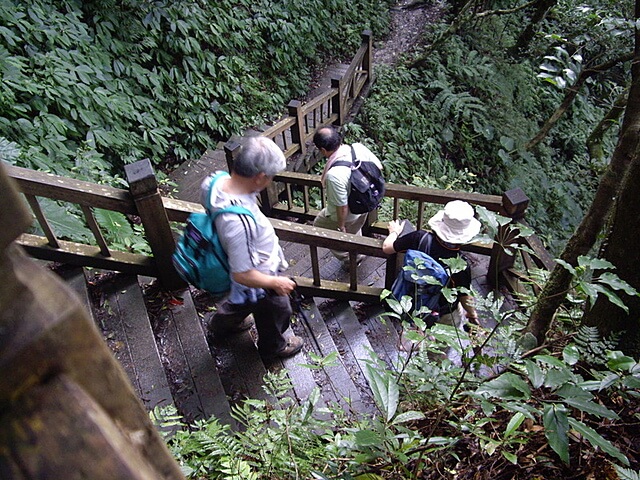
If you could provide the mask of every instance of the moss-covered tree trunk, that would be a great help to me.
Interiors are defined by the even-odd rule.
[[[632,62],[632,82],[619,139],[609,165],[601,179],[592,204],[582,221],[568,242],[560,258],[572,265],[577,265],[577,257],[589,253],[605,223],[629,165],[637,154],[640,136],[640,34],[636,27],[634,58]],[[540,345],[543,342],[555,313],[564,300],[570,286],[571,276],[564,268],[558,265],[554,269],[539,298],[525,331],[534,335]],[[639,232],[631,232],[627,243],[630,248],[640,248],[640,242],[634,241]],[[635,1],[635,19],[640,18],[640,0]]]

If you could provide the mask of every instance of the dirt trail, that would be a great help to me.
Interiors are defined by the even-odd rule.
[[[432,4],[428,5],[424,4],[419,5],[415,0],[400,0],[397,5],[391,9],[391,24],[389,37],[376,44],[374,51],[374,64],[395,64],[403,54],[409,53],[420,41],[425,24],[432,21],[441,15],[441,9],[438,4]]]

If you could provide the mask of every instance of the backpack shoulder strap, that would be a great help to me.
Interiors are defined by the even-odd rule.
[[[421,239],[420,240],[418,246],[418,250],[422,251],[428,255],[430,255],[431,248],[432,242],[432,236],[429,232],[425,232]]]
[[[335,162],[331,165],[331,169],[332,168],[336,166],[346,166],[350,167],[354,170],[356,163],[356,159],[355,150],[351,144],[351,147],[350,145],[352,157],[352,161],[350,162],[346,160],[339,160]]]
[[[214,212],[210,212],[210,217],[213,222],[217,216],[223,213],[232,213],[240,215],[246,215],[253,219],[255,223],[255,218],[252,212],[245,207],[238,205],[230,205],[230,206],[217,210]]]

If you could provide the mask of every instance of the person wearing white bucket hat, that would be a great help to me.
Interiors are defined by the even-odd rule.
[[[434,233],[442,240],[448,243],[457,245],[466,244],[479,233],[481,226],[480,222],[474,218],[474,211],[469,203],[458,200],[447,202],[444,209],[437,212],[428,222]]]
[[[433,233],[422,230],[416,230],[402,235],[404,228],[404,221],[391,220],[388,225],[389,233],[383,243],[382,250],[387,254],[406,251],[411,249],[420,250],[432,257],[446,269],[446,265],[441,261],[450,258],[454,258],[460,255],[460,246],[469,242],[481,231],[481,224],[474,216],[474,208],[465,201],[456,200],[447,203],[443,209],[438,211],[428,222]],[[459,292],[458,299],[455,304],[440,305],[440,323],[452,323],[457,326],[462,322],[461,313],[458,308],[458,300],[468,321],[477,324],[478,320],[478,314],[474,305],[474,298],[467,293]],[[470,291],[471,285],[471,272],[467,263],[467,268],[463,271],[452,274],[449,286]]]

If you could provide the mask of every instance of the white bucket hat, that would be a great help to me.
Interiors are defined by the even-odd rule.
[[[479,233],[481,226],[480,222],[474,218],[474,211],[469,203],[458,200],[449,202],[445,205],[444,209],[435,214],[428,222],[434,233],[445,242],[456,244],[463,244],[468,242]]]

